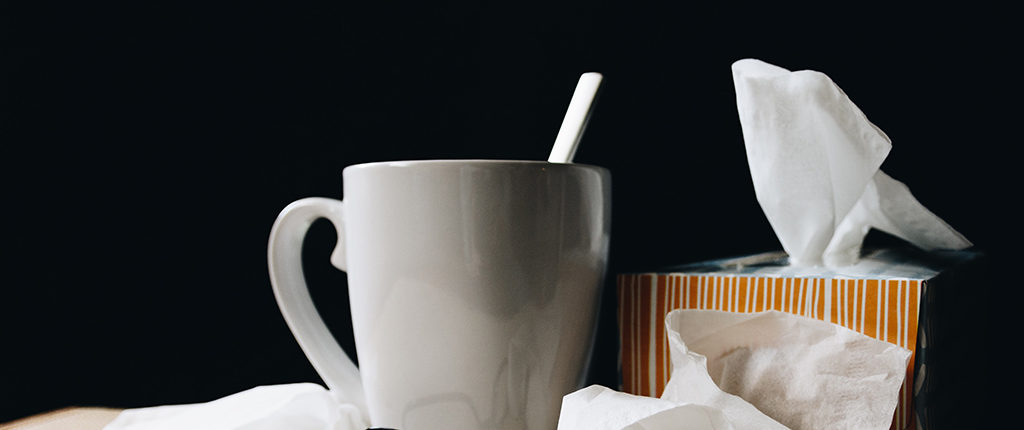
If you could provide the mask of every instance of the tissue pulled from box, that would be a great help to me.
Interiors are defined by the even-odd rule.
[[[903,239],[923,249],[963,249],[972,245],[968,240],[917,201],[905,185],[882,172],[879,168],[891,149],[891,142],[827,75],[807,69],[795,72],[754,59],[743,59],[732,65],[738,112],[756,197],[782,245],[793,264],[839,266],[856,263],[867,230],[875,228]]]
[[[671,377],[660,399],[616,392],[604,387],[592,386],[567,395],[563,400],[558,430],[635,428],[653,430],[674,428],[723,429],[810,429],[833,428],[889,429],[911,351],[861,334],[834,324],[782,312],[739,313],[705,310],[674,310],[665,318],[672,365]]]
[[[368,428],[358,408],[354,405],[339,403],[331,393],[321,386],[310,383],[289,384],[260,386],[205,403],[161,406],[125,410],[103,430],[172,430],[183,429],[206,430],[253,430],[276,429],[305,430],[362,430]]]

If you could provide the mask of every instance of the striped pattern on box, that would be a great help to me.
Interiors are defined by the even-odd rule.
[[[774,310],[792,313],[837,324],[877,339],[881,339],[913,351],[917,342],[919,305],[924,283],[918,279],[845,279],[808,277],[798,278],[731,275],[696,275],[672,273],[618,275],[618,321],[620,329],[621,390],[628,393],[655,397],[660,396],[671,374],[671,363],[664,321],[667,314],[674,309],[708,309],[747,313]],[[916,427],[912,399],[914,359],[912,354],[891,429],[902,430]]]

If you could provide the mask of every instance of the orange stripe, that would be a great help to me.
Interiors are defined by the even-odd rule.
[[[632,281],[627,295],[629,306],[628,310],[629,318],[629,330],[628,334],[629,338],[629,346],[630,350],[629,357],[630,366],[628,391],[635,394],[637,390],[637,380],[639,373],[637,357],[636,356],[639,350],[637,332],[636,332],[638,316],[637,308],[638,304],[636,295],[640,288],[638,287],[642,279],[642,275],[638,275]]]
[[[859,328],[854,324],[859,325],[859,321],[864,315],[858,315],[856,311],[861,302],[861,296],[865,293],[862,288],[858,290],[858,280],[846,280],[846,290],[843,295],[847,311],[845,320],[849,321],[848,328],[855,330]],[[862,310],[860,314],[864,314]]]
[[[729,307],[731,295],[729,289],[729,278],[723,277],[719,277],[716,289],[718,296],[719,309],[723,311],[729,311]]]
[[[804,282],[800,286],[800,294],[801,298],[800,305],[800,310],[804,316],[810,317],[815,315],[811,312],[811,308],[814,304],[814,296],[811,292],[811,290],[814,286],[813,279],[804,277]]]
[[[687,281],[688,283],[688,291],[686,297],[687,302],[684,306],[689,309],[696,308],[697,299],[699,295],[699,277],[695,276],[690,276]]]
[[[735,310],[734,306],[737,294],[734,287],[735,283],[735,277],[723,277],[721,283],[721,289],[726,293],[723,297],[723,310],[731,312]]]
[[[855,330],[863,334],[866,333],[864,322],[867,314],[867,309],[866,296],[868,295],[866,283],[863,279],[851,282],[855,292],[854,296],[856,301],[854,305],[857,326],[853,328]]]
[[[786,292],[785,308],[787,312],[794,313],[796,302],[795,279],[791,278],[787,278],[784,282],[786,286],[785,292]]]
[[[736,277],[722,277],[722,287],[727,293],[725,297],[726,302],[725,303],[724,310],[732,312],[736,311],[735,303],[736,304],[738,295],[735,287],[736,283]]]
[[[721,277],[713,277],[714,281],[712,285],[712,295],[715,299],[713,301],[714,305],[713,309],[725,311],[724,289],[725,279]]]
[[[649,320],[643,318],[638,321],[640,325],[640,342],[637,357],[639,361],[640,376],[638,381],[639,395],[649,396],[651,394],[647,383],[647,377],[650,373],[649,364],[649,351],[650,329]],[[653,276],[648,277],[644,277],[641,286],[639,298],[641,315],[647,314],[651,318],[655,317],[649,314],[651,307],[649,291],[652,287]]]
[[[906,312],[906,289],[907,282],[903,281],[897,281],[896,307],[896,319],[897,327],[895,340],[895,344],[902,347],[906,346],[904,337],[905,329],[904,323]]]
[[[763,311],[768,311],[774,309],[774,298],[773,294],[772,287],[774,281],[770,278],[762,278],[760,282],[764,297],[763,303],[761,309]]]
[[[826,294],[826,290],[830,287],[830,280],[825,279],[821,279],[818,284],[818,291],[817,295],[818,299],[818,314],[819,318],[823,319],[827,318],[827,314],[830,310],[827,306],[828,304],[825,299]]]
[[[849,328],[856,330],[859,328],[853,325],[859,324],[864,315],[863,309],[860,309],[861,303],[861,297],[865,293],[863,288],[858,289],[858,285],[862,285],[863,281],[859,280],[850,279],[844,281],[846,291],[844,292],[843,297],[850,297],[853,299],[849,302],[845,303],[849,317],[847,319],[853,322]]]
[[[723,296],[723,310],[728,311],[734,311],[734,305],[736,298],[736,293],[734,288],[735,278],[733,277],[723,277],[721,283],[721,288],[725,293]]]
[[[787,312],[792,312],[793,304],[795,302],[794,297],[792,291],[792,278],[788,278],[784,279],[781,279],[781,285],[783,293],[783,299],[782,303],[781,310]]]
[[[625,336],[626,328],[623,322],[624,307],[625,301],[623,284],[628,276],[620,275],[616,277],[617,295],[618,301],[616,311],[617,324],[619,331],[618,335],[619,339],[619,363],[620,367],[619,371],[620,375],[619,390],[624,390],[623,377],[626,367],[623,357],[626,355],[625,340]]]
[[[743,296],[743,291],[740,285],[741,283],[741,277],[730,277],[730,289],[732,292],[733,298],[731,301],[731,310],[734,312],[743,312],[744,310],[742,304],[745,298]]]
[[[691,278],[692,282],[691,285],[690,304],[689,308],[694,309],[702,309],[701,303],[702,297],[703,283],[706,282],[706,278],[695,276]]]
[[[618,335],[619,339],[619,389],[624,391],[624,374],[627,368],[623,359],[627,351],[625,337],[626,327],[623,321],[625,300],[624,289],[624,284],[628,276],[624,275],[620,275],[616,277],[617,296],[618,300],[617,305],[617,322],[619,331]]]
[[[817,315],[815,311],[815,297],[814,290],[817,284],[815,278],[811,278],[806,280],[805,297],[805,304],[804,308],[806,311],[808,317],[814,317]]]
[[[749,293],[752,293],[748,286],[748,282],[749,278],[745,277],[739,277],[737,279],[738,289],[737,287],[739,298],[738,303],[738,307],[737,311],[747,313],[749,301],[748,298]]]
[[[809,280],[808,295],[809,302],[807,307],[811,317],[819,319],[822,319],[822,314],[819,310],[818,302],[819,296],[818,292],[819,284],[818,278],[813,278]]]
[[[856,299],[855,286],[856,281],[851,279],[843,279],[841,280],[832,280],[831,285],[829,288],[832,295],[832,310],[828,311],[832,322],[848,328],[853,328],[854,312],[854,306],[853,304]]]
[[[717,286],[717,277],[706,277],[705,288],[707,298],[705,306],[706,309],[712,309],[717,310],[717,297],[718,299],[716,284]]]
[[[758,280],[761,298],[759,301],[759,311],[768,311],[772,309],[773,300],[771,287],[772,281],[770,278],[762,278]]]
[[[760,298],[759,279],[755,277],[748,277],[746,284],[749,292],[750,300],[750,304],[749,302],[751,312],[758,312],[758,306],[763,302]]]
[[[752,298],[753,302],[751,308],[753,312],[760,312],[763,304],[763,287],[761,286],[762,282],[762,278],[750,278],[749,284],[751,285],[753,289]]]
[[[835,323],[838,319],[840,306],[838,301],[841,283],[846,282],[836,279],[832,279],[828,288],[829,288],[830,294],[833,299],[832,305],[829,311],[828,321]]]
[[[769,278],[768,283],[768,288],[770,293],[769,304],[769,310],[782,311],[784,308],[785,291],[784,286],[784,282],[782,278]]]
[[[878,300],[877,293],[879,281],[872,279],[865,281],[864,286],[865,301],[864,302],[864,329],[863,334],[871,337],[875,337],[876,329],[878,325],[876,309],[878,305]]]
[[[679,275],[672,276],[672,282],[670,283],[668,309],[668,313],[678,308],[679,293],[682,283],[682,279]],[[663,366],[666,376],[664,381],[662,381],[662,387],[664,386],[671,374],[671,357],[667,334],[664,339],[665,349],[664,360],[665,362]]]
[[[637,362],[636,355],[638,351],[637,343],[638,341],[635,329],[637,326],[638,313],[637,315],[637,304],[636,295],[639,290],[638,286],[642,279],[639,275],[632,280],[630,285],[630,289],[627,296],[629,305],[628,311],[629,319],[628,319],[630,328],[628,332],[630,350],[629,357],[630,367],[629,392],[635,393],[637,389],[636,382],[637,376],[639,372],[637,368]]]
[[[733,311],[732,305],[736,296],[735,295],[732,287],[733,281],[733,277],[722,277],[720,280],[720,286],[719,288],[722,293],[722,311]]]
[[[681,276],[677,276],[675,281],[677,281],[674,298],[673,309],[680,309],[682,306],[682,294],[683,294],[685,278]]]
[[[723,311],[726,311],[727,302],[726,293],[727,279],[723,277],[715,277],[714,291],[716,308],[715,309]]]
[[[759,311],[764,311],[769,310],[770,293],[769,282],[768,278],[760,278],[758,281],[759,287],[759,291],[760,297],[758,301],[758,306]]]
[[[620,325],[621,347],[622,351],[620,359],[622,360],[621,379],[622,377],[622,389],[626,392],[632,392],[632,376],[633,364],[631,357],[633,352],[632,343],[632,313],[631,286],[635,281],[635,276],[630,276],[623,278],[622,284],[620,284],[621,294],[621,300],[619,308],[620,314]]]
[[[723,287],[727,292],[726,298],[727,302],[725,308],[728,311],[733,312],[737,312],[738,292],[736,287],[738,279],[735,277],[727,277],[723,279]]]
[[[858,328],[854,326],[853,322],[855,319],[853,313],[854,305],[858,300],[856,286],[856,282],[851,280],[846,282],[846,290],[844,295],[843,293],[844,303],[846,307],[846,311],[843,325],[848,328],[855,330]]]
[[[719,277],[711,277],[708,285],[710,289],[709,292],[709,300],[711,304],[711,309],[718,310],[725,310],[722,308],[723,302],[723,291],[721,287],[723,280]]]
[[[771,309],[771,304],[772,298],[770,294],[771,292],[770,285],[771,281],[767,278],[761,278],[759,281],[761,294],[763,298],[762,300],[759,300],[759,306],[760,311],[766,311]]]
[[[815,297],[814,290],[816,287],[816,279],[810,278],[805,281],[806,288],[805,289],[805,304],[804,309],[806,310],[807,316],[812,318],[816,316],[815,307]]]
[[[634,285],[634,291],[631,295],[632,315],[631,343],[633,350],[631,356],[633,374],[631,384],[631,393],[635,394],[639,394],[640,363],[640,359],[639,355],[641,351],[640,326],[641,314],[639,295],[643,281],[643,277],[639,277]]]
[[[814,318],[821,317],[821,315],[817,310],[818,306],[816,301],[818,296],[816,292],[818,287],[818,279],[811,277],[813,278],[807,279],[807,316],[816,317]]]
[[[814,283],[813,278],[804,278],[800,286],[800,305],[799,309],[802,315],[808,317],[813,317],[813,313],[811,312],[813,301],[813,296],[812,291]]]
[[[737,295],[736,306],[735,310],[738,312],[747,312],[746,304],[748,300],[747,299],[746,278],[742,277],[737,277],[734,279],[735,291]]]
[[[768,288],[771,293],[771,296],[768,300],[768,310],[782,310],[782,299],[785,298],[784,292],[782,289],[782,279],[777,277],[772,277],[768,283]]]
[[[715,279],[715,283],[711,285],[711,296],[715,298],[712,303],[716,304],[711,309],[720,310],[725,310],[725,307],[723,307],[725,300],[723,300],[725,293],[722,289],[722,285],[726,280],[719,276],[715,276],[711,279]]]
[[[633,331],[633,348],[635,348],[633,352],[633,392],[640,392],[640,372],[643,361],[643,338],[640,334],[640,329],[643,324],[643,316],[646,311],[641,306],[641,294],[643,294],[643,284],[646,276],[641,276],[637,283],[635,291],[633,294],[633,324],[635,329]]]
[[[724,277],[723,280],[722,288],[728,292],[726,296],[727,302],[725,308],[726,311],[735,312],[737,311],[738,296],[739,296],[736,286],[738,281],[737,277]]]
[[[841,309],[837,314],[837,318],[836,323],[842,325],[848,318],[847,314],[850,310],[849,299],[852,289],[851,287],[852,283],[848,280],[843,283],[840,283],[840,285],[835,296],[837,304],[841,306],[845,306],[845,311]]]
[[[720,278],[716,277],[709,277],[706,285],[708,293],[708,302],[707,309],[719,310],[719,306],[721,302],[720,293],[718,286],[720,283]]]
[[[655,372],[656,392],[651,394],[655,396],[660,396],[663,383],[662,382],[666,377],[663,366],[664,362],[663,355],[666,349],[665,341],[668,339],[664,332],[664,321],[667,313],[665,300],[667,288],[666,282],[667,276],[659,276],[657,284],[656,295],[657,301],[655,327],[655,337],[651,340],[655,343],[656,351],[656,368]]]
[[[709,308],[710,298],[711,297],[709,292],[710,286],[713,284],[712,277],[698,277],[698,300],[693,308],[696,309],[705,309]]]
[[[806,278],[802,279],[794,279],[793,283],[795,296],[794,305],[795,314],[800,315],[804,315],[804,301],[805,303],[804,295],[806,282]]]
[[[786,312],[789,308],[789,300],[788,285],[785,278],[779,278],[776,280],[775,287],[777,292],[778,298],[775,306],[775,310]]]
[[[640,319],[639,297],[638,296],[643,279],[642,275],[635,281],[631,295],[631,334],[631,346],[632,350],[631,355],[632,368],[631,383],[631,393],[638,393],[639,387],[638,383],[640,372],[639,360],[640,346],[640,339],[639,335]]]
[[[802,289],[804,297],[804,303],[802,308],[807,317],[815,318],[814,307],[814,289],[816,285],[816,282],[814,278],[805,279],[804,286]]]
[[[885,335],[888,342],[895,344],[899,344],[897,326],[898,317],[897,314],[899,307],[898,297],[899,287],[899,280],[889,280],[888,283],[889,289],[889,293],[886,299],[888,306],[888,326]]]

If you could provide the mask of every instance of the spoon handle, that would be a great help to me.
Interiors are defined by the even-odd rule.
[[[581,75],[558,133],[550,155],[548,161],[554,163],[571,163],[592,111],[593,103],[603,77],[599,72],[589,72]]]

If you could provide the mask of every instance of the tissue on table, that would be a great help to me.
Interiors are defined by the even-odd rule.
[[[673,401],[618,392],[599,385],[593,385],[564,396],[557,428],[561,430],[596,430],[605,429],[624,430],[661,428],[660,423],[669,423],[673,426],[663,428],[677,428],[684,423],[691,430],[721,430],[733,428],[721,410],[707,406],[694,404],[678,404]],[[765,417],[765,423],[770,423],[772,419]]]
[[[910,351],[830,323],[775,311],[747,314],[721,311],[675,310],[665,320],[672,361],[671,377],[660,399],[615,392],[603,387],[593,386],[564,397],[559,430],[592,429],[668,429],[673,428],[726,429],[811,429],[834,428],[885,429],[889,427]]]
[[[918,423],[927,430],[930,416],[938,403],[952,406],[957,403],[956,393],[941,393],[934,382],[950,376],[948,371],[958,366],[948,360],[958,355],[953,340],[965,332],[982,334],[972,308],[985,306],[984,297],[972,293],[967,284],[986,281],[984,255],[975,251],[941,251],[927,252],[908,247],[870,251],[855,265],[836,268],[793,266],[788,264],[786,254],[778,252],[689,264],[652,272],[622,273],[617,276],[622,391],[647,396],[661,396],[671,371],[669,341],[662,323],[672,309],[711,309],[743,313],[775,310],[809,317],[840,325],[865,335],[916,351],[910,359],[893,422],[896,429],[914,428]]]
[[[756,197],[783,247],[794,264],[840,266],[855,263],[865,236],[870,228],[876,228],[906,240],[923,249],[963,249],[972,245],[969,241],[918,202],[904,184],[884,174],[879,168],[891,149],[890,139],[866,118],[843,91],[823,73],[807,70],[793,72],[758,60],[744,59],[732,65],[738,112]]]
[[[310,383],[260,386],[205,403],[163,406],[125,410],[113,421],[106,426],[103,430],[256,430],[279,429],[302,430],[363,430],[367,428],[358,409],[353,405],[341,404],[323,387]]]

